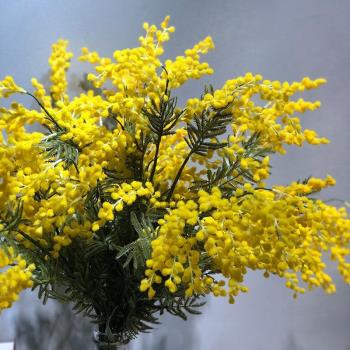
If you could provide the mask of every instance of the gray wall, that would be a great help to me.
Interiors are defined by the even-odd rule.
[[[350,198],[349,164],[350,98],[349,90],[350,72],[349,66],[350,0],[226,0],[222,1],[202,0],[182,0],[79,1],[0,0],[0,75],[12,74],[23,86],[29,86],[31,76],[44,77],[47,69],[47,60],[52,42],[61,37],[69,39],[77,56],[82,45],[97,50],[103,55],[110,55],[114,50],[136,45],[143,21],[158,23],[169,13],[177,30],[168,46],[166,57],[177,55],[210,33],[216,44],[216,50],[207,57],[216,71],[215,75],[200,82],[192,82],[179,92],[181,98],[199,95],[203,83],[211,81],[217,88],[227,79],[250,71],[263,74],[268,79],[297,80],[306,75],[313,77],[325,76],[330,83],[309,95],[323,101],[323,107],[319,111],[306,115],[304,125],[331,139],[331,144],[319,148],[291,149],[287,156],[274,158],[273,181],[284,185],[289,181],[310,175],[323,176],[330,173],[338,179],[337,187],[327,191],[323,197]],[[338,281],[338,294],[326,297],[320,290],[294,301],[279,279],[264,280],[259,273],[251,273],[246,281],[252,292],[239,298],[233,307],[224,300],[210,299],[203,315],[192,319],[186,324],[166,317],[164,326],[153,334],[143,336],[130,347],[136,349],[154,349],[153,339],[166,335],[167,339],[160,349],[228,349],[263,350],[350,349],[350,288]],[[0,319],[0,335],[10,337],[11,321],[16,312],[28,314],[34,311],[27,306],[31,296],[26,295],[26,303],[19,303],[14,311],[6,311]],[[71,80],[76,84],[85,69],[74,63]]]

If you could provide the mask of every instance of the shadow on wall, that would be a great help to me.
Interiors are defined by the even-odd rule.
[[[24,316],[19,315],[16,320],[15,328],[16,350],[94,350],[95,348],[92,340],[93,326],[88,320],[79,315],[76,315],[68,304],[62,304],[56,303],[54,313],[48,313],[41,308],[34,313]],[[161,327],[148,335],[140,335],[139,339],[129,345],[129,349],[156,350],[174,350],[180,348],[186,350],[193,350],[198,348],[195,345],[195,336],[192,322],[188,323],[173,317],[164,317]]]
[[[288,340],[286,350],[304,350],[305,348],[300,346],[298,343],[294,334],[290,334]]]
[[[305,350],[306,348],[301,346],[296,339],[296,336],[292,333],[290,333],[287,340],[286,345],[280,350]],[[258,350],[268,350],[267,348],[259,347]],[[350,347],[349,349],[346,350],[350,350]]]
[[[143,347],[144,350],[163,350],[167,349],[167,340],[165,335],[162,335],[155,343],[149,342],[147,342]]]
[[[132,345],[131,350],[179,350],[177,349],[185,350],[196,350],[200,349],[198,343],[199,335],[196,327],[195,326],[196,320],[201,316],[193,315],[189,315],[188,320],[186,321],[166,313],[165,315],[160,318],[160,324],[152,331],[148,334],[141,334]]]
[[[88,350],[93,349],[92,336],[92,326],[90,322],[79,316],[75,315],[70,306],[62,304],[57,304],[53,315],[49,314],[44,311],[38,311],[33,315],[23,316],[19,316],[16,321],[16,349],[21,350],[73,350],[84,349]]]

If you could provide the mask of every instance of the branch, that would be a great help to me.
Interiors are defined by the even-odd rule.
[[[194,116],[194,122],[187,124],[187,129],[188,137],[184,138],[190,149],[190,151],[184,160],[174,180],[167,196],[167,201],[170,201],[176,186],[187,163],[192,155],[193,154],[197,154],[202,156],[206,156],[209,150],[216,150],[224,147],[228,144],[225,142],[216,142],[206,141],[209,139],[216,138],[226,132],[226,125],[230,122],[232,118],[231,114],[227,112],[227,108],[231,105],[229,104],[224,107],[219,109],[210,108],[202,112],[200,116]]]
[[[61,131],[64,130],[57,122],[54,118],[42,104],[34,95],[27,91],[23,92],[21,92],[33,98],[37,103],[43,110],[47,116],[50,121],[54,124],[57,129]]]

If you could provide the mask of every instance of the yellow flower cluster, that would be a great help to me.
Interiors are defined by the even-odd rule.
[[[125,123],[124,115],[136,123],[136,128],[147,129],[147,124],[140,112],[146,101],[153,99],[159,102],[160,95],[164,90],[168,79],[169,87],[176,88],[183,84],[190,79],[198,79],[204,74],[212,74],[212,70],[207,63],[199,61],[200,54],[205,54],[214,47],[212,40],[209,36],[197,44],[191,49],[185,51],[185,56],[178,56],[175,61],[167,60],[163,64],[159,58],[164,53],[163,44],[170,39],[170,34],[174,32],[175,28],[167,25],[170,17],[166,17],[159,29],[155,25],[143,24],[147,35],[139,37],[140,47],[115,51],[113,55],[114,60],[100,57],[97,52],[90,52],[87,48],[83,48],[80,60],[94,64],[97,75],[90,73],[88,77],[98,89],[102,87],[113,112],[121,123]],[[109,80],[117,91],[103,88]],[[161,67],[166,67],[160,72]]]
[[[23,289],[30,288],[33,284],[31,279],[32,273],[35,267],[32,265],[27,266],[26,261],[19,256],[16,256],[12,247],[8,247],[6,252],[0,248],[0,310],[11,307],[12,303],[18,299],[18,295]],[[9,267],[7,266],[12,265]]]
[[[35,90],[34,93],[35,97],[39,99],[39,101],[41,101],[44,107],[49,108],[50,108],[52,104],[52,100],[51,96],[47,95],[46,89],[45,89],[44,85],[39,82],[36,78],[34,78],[31,80],[32,86],[33,86]]]
[[[196,225],[198,219],[197,204],[191,200],[187,202],[178,201],[176,208],[159,220],[160,227],[158,238],[152,242],[152,258],[146,262],[149,268],[145,273],[147,278],[142,280],[140,288],[142,292],[148,290],[149,297],[155,296],[155,291],[152,286],[153,283],[162,282],[161,275],[166,277],[165,286],[173,293],[177,292],[177,287],[182,281],[181,276],[185,275],[185,280],[190,281],[190,285],[186,293],[189,294],[193,293],[193,289],[197,292],[201,292],[199,278],[202,273],[198,265],[200,255],[198,251],[191,249],[196,240],[192,237],[187,239],[183,235],[186,224],[192,226]],[[188,263],[188,267],[184,268],[184,263]],[[162,275],[157,274],[158,270]]]
[[[205,62],[203,63],[200,62],[200,54],[206,54],[210,50],[214,48],[214,45],[211,37],[208,36],[203,40],[195,45],[192,49],[185,50],[185,56],[178,56],[175,61],[169,60],[165,60],[165,66],[168,77],[172,88],[176,88],[184,84],[187,80],[192,79],[200,79],[204,74],[213,74],[213,69],[209,67],[209,64]]]
[[[291,195],[307,195],[313,193],[318,192],[325,188],[329,186],[333,186],[336,184],[336,180],[331,176],[329,175],[324,179],[314,178],[312,177],[308,179],[303,183],[297,182],[293,182],[287,187],[279,186],[275,186],[275,189],[280,191],[284,193],[287,193]]]
[[[111,189],[111,197],[113,201],[112,203],[107,201],[103,202],[102,206],[98,213],[99,220],[93,223],[92,228],[93,231],[97,231],[108,221],[112,221],[115,216],[115,212],[119,212],[123,211],[124,205],[130,206],[139,198],[150,198],[154,193],[154,189],[152,183],[148,182],[145,183],[145,187],[140,181],[133,181],[129,184],[127,183],[123,183],[119,186]],[[154,200],[159,197],[161,193],[157,192],[153,197]]]
[[[66,71],[70,66],[70,60],[74,55],[70,52],[66,52],[68,41],[60,39],[52,47],[52,54],[49,59],[49,63],[51,68],[51,73],[50,78],[52,85],[50,91],[54,100],[56,101],[63,100],[67,100],[68,96],[66,93],[67,87],[68,85],[66,77]]]
[[[25,90],[17,85],[14,80],[13,77],[10,76],[6,76],[1,82],[0,80],[0,98],[2,97],[6,98],[10,96],[11,94],[21,92],[25,92]]]
[[[317,145],[329,142],[326,138],[320,138],[314,130],[307,129],[303,130],[299,118],[295,113],[303,113],[309,110],[314,110],[320,107],[320,101],[312,102],[300,98],[296,101],[290,99],[296,94],[302,91],[316,88],[325,83],[325,79],[312,80],[307,77],[298,82],[293,83],[264,80],[262,76],[248,73],[246,75],[227,81],[220,90],[216,90],[213,94],[207,93],[202,100],[196,98],[188,100],[185,119],[189,120],[195,115],[212,106],[216,108],[221,108],[235,101],[231,110],[234,122],[232,124],[232,135],[230,139],[230,144],[227,149],[228,154],[239,154],[241,142],[245,140],[247,134],[259,133],[263,147],[285,154],[284,144],[301,146],[304,142]]]
[[[350,282],[349,256],[350,224],[345,211],[308,198],[311,194],[336,183],[329,175],[326,179],[311,178],[304,182],[266,188],[264,181],[270,176],[270,153],[285,153],[285,145],[321,144],[329,142],[312,130],[302,128],[300,117],[302,113],[319,108],[321,103],[296,98],[302,91],[317,88],[325,83],[325,79],[304,78],[299,82],[284,82],[264,80],[262,76],[249,73],[228,81],[219,90],[207,89],[202,97],[188,99],[183,108],[173,107],[173,90],[188,81],[213,72],[208,63],[200,61],[214,46],[212,39],[207,37],[175,59],[162,61],[164,46],[174,31],[167,16],[159,27],[145,23],[138,47],[115,51],[112,58],[104,57],[83,47],[80,60],[94,65],[94,72],[86,75],[95,87],[69,100],[67,93],[67,72],[72,55],[67,49],[68,41],[60,40],[54,44],[50,61],[52,86],[46,87],[35,78],[31,80],[34,90],[31,94],[17,85],[12,77],[5,77],[0,83],[0,98],[7,98],[16,93],[28,94],[37,99],[40,108],[31,110],[14,101],[8,108],[0,107],[0,223],[6,231],[6,237],[30,252],[43,251],[47,258],[59,258],[73,242],[99,239],[110,222],[117,222],[120,217],[127,218],[131,211],[147,216],[149,211],[157,217],[153,228],[156,235],[151,244],[151,254],[140,289],[153,299],[163,286],[173,293],[184,293],[186,297],[203,293],[228,296],[231,303],[239,292],[245,292],[244,277],[249,270],[263,270],[266,276],[275,274],[285,278],[287,286],[297,293],[319,286],[332,293],[335,288],[330,277],[326,274],[322,254],[327,251],[339,264],[339,272]],[[33,268],[11,252],[9,259],[0,250],[0,268],[13,264],[0,275],[0,309],[10,305],[20,290],[30,285],[30,274]],[[218,113],[222,113],[221,118],[228,118],[227,133],[214,134],[222,128],[214,125],[208,137],[195,139],[194,130],[200,132],[205,118],[212,122]],[[17,207],[23,207],[20,220],[13,226],[7,221]],[[47,130],[32,132],[28,125],[37,123]],[[146,112],[157,111],[151,119]],[[217,273],[223,276],[223,280],[215,279]]]
[[[345,208],[337,209],[327,205],[321,201],[314,201],[302,195],[291,195],[289,187],[284,191],[254,190],[251,185],[246,184],[234,197],[223,198],[219,188],[214,188],[210,194],[200,189],[198,193],[198,205],[193,201],[179,202],[176,208],[159,221],[160,226],[159,235],[152,243],[152,257],[147,262],[146,278],[141,282],[141,290],[149,290],[150,296],[154,295],[153,283],[163,277],[170,292],[176,292],[179,285],[186,287],[186,295],[211,292],[216,296],[228,294],[231,304],[238,292],[247,292],[247,287],[242,284],[245,274],[250,270],[260,270],[265,271],[264,275],[275,274],[286,279],[286,286],[296,293],[303,293],[305,288],[312,289],[320,286],[330,293],[335,292],[335,287],[330,276],[325,271],[326,264],[322,261],[322,252],[331,252],[332,259],[338,261],[339,271],[348,283],[350,276],[350,265],[345,258],[350,252],[350,221],[346,219]],[[224,281],[216,281],[205,273],[205,257],[210,257],[215,272],[222,274],[228,281],[226,290]],[[299,284],[299,275],[305,285]],[[318,181],[310,180],[310,184]]]

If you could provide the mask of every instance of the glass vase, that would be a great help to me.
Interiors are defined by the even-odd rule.
[[[127,344],[122,342],[121,343],[117,334],[112,334],[108,335],[105,333],[98,331],[94,331],[93,338],[95,345],[95,349],[98,350],[127,350]]]

